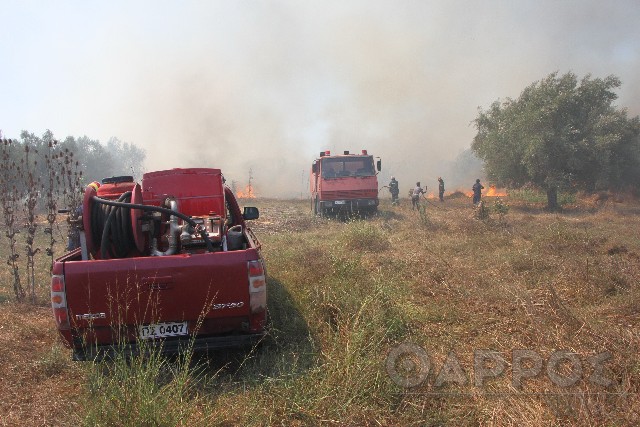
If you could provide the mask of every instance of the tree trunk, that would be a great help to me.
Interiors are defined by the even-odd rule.
[[[559,208],[557,196],[557,187],[554,186],[552,187],[547,188],[546,193],[547,191],[547,199],[548,203],[547,208],[550,211],[555,211],[559,210]]]

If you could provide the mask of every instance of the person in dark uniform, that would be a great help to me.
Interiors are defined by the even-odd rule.
[[[397,180],[396,180],[394,176],[392,176],[390,182],[388,186],[392,197],[392,205],[397,205],[398,203],[399,188],[399,184]]]
[[[440,177],[438,178],[439,186],[439,199],[442,203],[444,200],[444,195],[445,187],[443,179]]]
[[[80,232],[79,228],[81,224],[81,222],[83,211],[83,206],[81,205],[76,208],[76,209],[69,213],[67,220],[69,224],[67,235],[68,235],[67,251],[71,251],[81,246],[80,239]]]
[[[484,187],[480,184],[480,179],[476,179],[476,183],[472,186],[473,194],[473,204],[477,205],[480,202],[481,198],[481,192]]]
[[[418,208],[419,204],[420,196],[425,193],[425,190],[421,188],[421,186],[420,182],[417,182],[415,187],[412,193],[412,211],[414,208]]]

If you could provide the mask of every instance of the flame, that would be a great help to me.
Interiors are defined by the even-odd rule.
[[[237,198],[256,198],[256,196],[254,192],[254,190],[251,184],[249,184],[245,187],[244,191],[239,189],[236,193]]]
[[[426,197],[429,199],[437,199],[437,196],[433,193],[429,193]]]
[[[490,185],[489,188],[484,195],[484,196],[493,197],[502,197],[507,196],[507,194],[506,190],[497,190],[495,185]]]
[[[495,185],[489,185],[488,189],[483,190],[482,195],[484,197],[505,197],[508,195],[506,191],[506,189],[497,189]],[[474,193],[472,192],[474,191],[457,190],[465,194],[467,197],[472,198]]]

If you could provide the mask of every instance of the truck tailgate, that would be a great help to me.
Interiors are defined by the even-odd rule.
[[[242,251],[174,255],[168,256],[85,261],[68,261],[64,263],[64,272],[67,294],[67,300],[72,327],[79,328],[121,325],[139,325],[163,322],[195,322],[200,319],[239,318],[250,315],[247,262],[260,258],[255,248]]]

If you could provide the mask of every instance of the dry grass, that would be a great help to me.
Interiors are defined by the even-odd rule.
[[[77,402],[82,392],[83,369],[70,361],[69,354],[58,341],[54,323],[49,308],[4,303],[0,307],[0,375],[2,386],[2,398],[0,402],[0,426],[33,426],[66,425],[65,417],[60,415],[79,411]]]
[[[460,197],[427,206],[426,220],[405,201],[397,208],[384,201],[377,217],[351,221],[312,217],[308,201],[257,200],[248,203],[261,207],[261,217],[252,228],[262,240],[269,273],[271,335],[262,347],[252,352],[216,354],[194,366],[196,386],[182,404],[191,405],[188,417],[174,425],[199,425],[199,418],[209,425],[525,425],[637,425],[640,421],[640,339],[640,203],[632,199],[577,199],[561,214],[549,213],[522,201],[505,201],[512,206],[502,222],[496,214],[484,221],[476,220],[469,199]],[[4,303],[0,315],[0,373],[3,379],[2,422],[6,425],[63,425],[81,420],[90,403],[87,379],[96,374],[93,367],[68,362],[68,354],[59,350],[48,309]],[[546,361],[557,349],[574,351],[582,361],[584,377],[571,387],[559,388],[543,374],[525,381],[521,391],[511,385],[512,351],[531,348]],[[428,352],[433,370],[422,385],[409,390],[398,386],[386,375],[385,360],[389,351],[403,341],[415,342]],[[497,351],[506,359],[505,375],[487,382],[482,388],[474,385],[474,351],[485,349]],[[433,385],[448,355],[454,355],[467,376],[466,384]],[[592,370],[588,357],[608,350],[612,355],[603,373],[614,381],[608,388],[588,381]],[[0,289],[6,300],[9,290]]]

